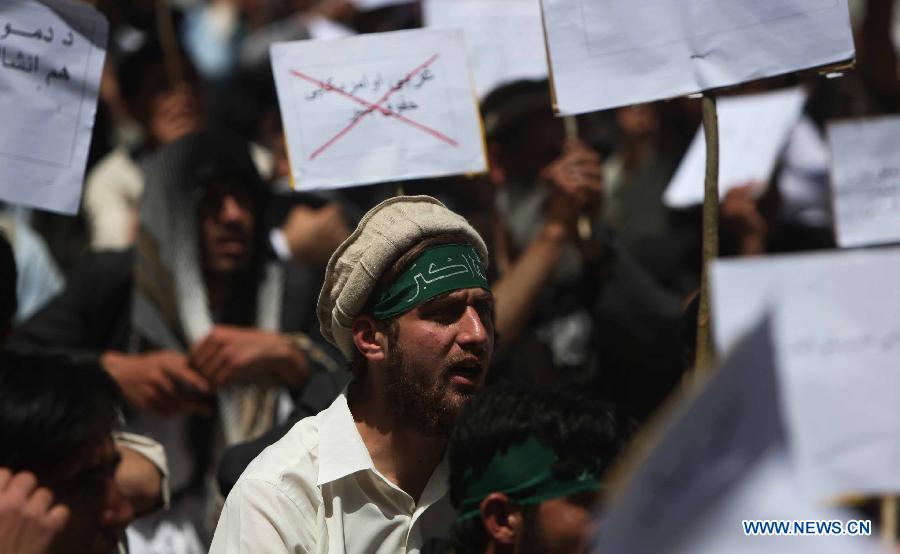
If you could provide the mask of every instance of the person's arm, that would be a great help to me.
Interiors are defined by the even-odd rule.
[[[512,344],[526,327],[537,304],[534,300],[551,276],[569,241],[569,232],[563,223],[556,221],[549,221],[544,224],[539,235],[533,240],[505,274],[491,286],[496,305],[495,328],[497,333],[502,339],[502,345]]]
[[[122,457],[115,476],[116,483],[128,499],[135,512],[135,517],[140,517],[160,509],[168,508],[170,501],[169,472],[166,454],[161,444],[147,437],[131,433],[119,432],[114,437],[117,449]]]
[[[535,299],[550,278],[566,247],[575,236],[575,225],[580,215],[596,209],[602,194],[602,167],[599,155],[578,140],[567,141],[564,153],[544,170],[541,176],[550,188],[550,195],[544,214],[545,220],[538,235],[510,267],[492,286],[496,309],[495,327],[504,347],[513,344],[526,327],[536,305]]]

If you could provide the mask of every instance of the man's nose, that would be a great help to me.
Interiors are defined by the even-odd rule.
[[[482,318],[473,306],[467,306],[460,320],[460,331],[458,337],[458,343],[464,344],[484,346],[489,339],[489,331],[485,326]]]
[[[102,525],[106,528],[113,528],[119,530],[123,529],[134,519],[134,511],[132,506],[124,494],[115,482],[111,482],[108,486],[106,495],[104,508],[102,516]]]
[[[220,221],[233,221],[239,219],[243,213],[243,208],[240,203],[234,195],[226,194],[222,200],[219,212],[219,217]]]

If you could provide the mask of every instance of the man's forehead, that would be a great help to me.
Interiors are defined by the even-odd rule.
[[[475,301],[493,300],[493,295],[491,291],[480,287],[470,287],[472,288],[459,289],[447,292],[437,296],[422,304],[422,308],[433,305],[450,302],[462,301],[471,298]]]

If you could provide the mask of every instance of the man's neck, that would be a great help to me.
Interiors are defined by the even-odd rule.
[[[380,396],[373,393],[365,381],[351,384],[348,403],[359,433],[373,461],[375,468],[390,481],[409,494],[417,504],[433,472],[442,459],[448,437],[429,436],[417,430],[410,422],[396,421]]]
[[[231,299],[234,288],[234,278],[205,274],[205,280],[207,292],[209,308],[211,313],[218,313],[225,309]]]

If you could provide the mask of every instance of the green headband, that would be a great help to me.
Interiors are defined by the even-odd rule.
[[[474,247],[468,244],[451,244],[436,246],[425,250],[392,284],[378,294],[371,313],[376,319],[383,320],[400,315],[443,293],[461,289],[475,287],[490,290],[483,264]]]
[[[476,478],[470,469],[464,474],[462,499],[458,520],[464,520],[479,514],[481,501],[492,492],[504,493],[513,502],[520,505],[537,504],[547,500],[568,496],[582,492],[599,490],[601,486],[596,476],[587,471],[574,478],[562,479],[556,475],[553,469],[558,459],[553,450],[545,446],[532,435],[522,443],[507,448],[505,452],[497,452],[488,465],[483,474]]]

